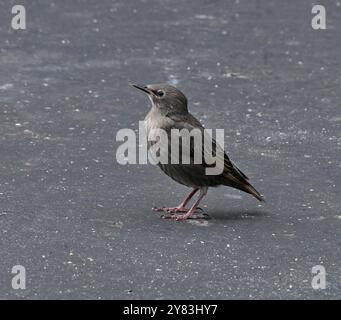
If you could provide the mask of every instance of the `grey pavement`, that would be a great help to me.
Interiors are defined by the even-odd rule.
[[[275,1],[263,0],[217,1],[199,0],[127,1],[91,0],[21,1],[27,12],[27,31],[11,29],[11,7],[18,2],[3,0],[0,6],[0,299],[319,299],[339,299],[341,295],[340,239],[341,221],[340,153],[341,95],[341,4],[339,0],[321,1],[327,11],[327,30],[313,30],[311,26],[313,1]],[[253,184],[265,195],[267,202],[263,205],[247,194],[225,187],[209,190],[203,208],[211,216],[211,220],[179,222],[162,219],[150,209],[154,206],[175,206],[189,190],[171,180],[153,165],[118,165],[115,155],[119,144],[114,137],[120,128],[136,129],[150,107],[147,98],[129,86],[128,81],[143,83],[167,82],[175,85],[188,95],[190,111],[208,127],[225,129],[225,147],[233,161],[250,177]],[[26,290],[13,290],[11,269],[15,264],[26,267]],[[323,265],[326,271],[327,289],[314,290],[311,285],[314,265]]]

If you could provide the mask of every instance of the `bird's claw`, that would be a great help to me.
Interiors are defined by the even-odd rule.
[[[204,212],[203,213],[203,209],[199,208],[196,208],[196,209],[192,214],[188,215],[188,212],[185,214],[178,215],[174,213],[169,213],[161,216],[161,218],[166,219],[173,219],[177,221],[181,221],[189,219],[194,220],[210,219],[210,216]],[[197,212],[197,209],[200,209],[200,212]]]
[[[185,213],[189,210],[183,207],[170,207],[172,208],[163,207],[161,208],[153,207],[152,210],[158,212],[163,212],[172,213],[170,214],[175,213]]]
[[[183,217],[186,215],[177,215],[173,213],[174,214],[170,213],[168,214],[162,215],[161,218],[164,219],[173,219],[177,221],[183,220],[187,219]]]

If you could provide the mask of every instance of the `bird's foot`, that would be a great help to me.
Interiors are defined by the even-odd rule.
[[[184,213],[189,212],[187,211],[189,210],[184,207],[171,207],[169,208],[165,207],[159,208],[153,207],[152,210],[158,212],[166,212],[171,214],[180,213]]]
[[[175,214],[176,212],[171,213],[161,216],[164,219],[173,219],[177,221],[181,221],[189,219],[210,219],[209,215],[204,212],[203,209],[202,209],[198,207],[199,208],[197,208],[191,212],[191,210],[188,211],[184,214],[180,214],[182,215]]]

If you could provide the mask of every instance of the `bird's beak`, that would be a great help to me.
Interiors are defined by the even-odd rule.
[[[151,94],[152,92],[151,90],[146,87],[148,86],[139,85],[135,84],[131,84],[132,86],[138,89],[143,91],[148,94]]]

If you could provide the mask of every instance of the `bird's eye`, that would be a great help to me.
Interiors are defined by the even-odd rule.
[[[165,93],[161,90],[159,90],[156,92],[159,97],[162,97],[164,94]]]

